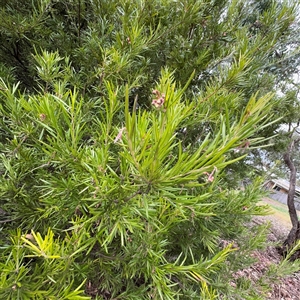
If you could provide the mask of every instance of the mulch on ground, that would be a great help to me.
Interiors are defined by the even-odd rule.
[[[253,222],[257,224],[261,224],[267,222],[271,222],[270,231],[268,235],[268,240],[271,244],[263,251],[255,251],[251,254],[258,261],[249,268],[238,271],[235,275],[236,278],[241,277],[245,277],[249,279],[255,284],[259,279],[265,275],[268,269],[271,264],[279,265],[280,261],[282,260],[282,256],[278,252],[275,246],[276,242],[283,242],[289,233],[289,229],[286,225],[279,221],[271,215],[272,216],[262,216],[254,218]],[[271,290],[267,294],[266,299],[271,300],[290,300],[295,299],[300,300],[300,271],[289,276],[284,277],[278,281],[271,283]]]

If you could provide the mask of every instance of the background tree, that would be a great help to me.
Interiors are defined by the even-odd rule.
[[[290,143],[284,155],[284,161],[290,171],[290,176],[289,181],[290,185],[287,199],[287,203],[290,217],[292,225],[292,228],[285,242],[284,241],[284,245],[288,249],[296,245],[294,244],[300,239],[299,232],[299,222],[297,213],[294,201],[295,200],[296,184],[296,174],[297,170],[294,162],[292,156],[294,149],[298,146],[300,139],[292,136],[290,138]],[[297,131],[294,129],[291,135]]]
[[[242,191],[231,187],[240,184],[234,178],[244,154],[265,142],[266,128],[278,123],[274,111],[280,100],[269,94],[275,81],[266,66],[273,57],[274,51],[289,37],[292,30],[295,8],[275,1],[132,1],[42,1],[2,1],[0,24],[1,78],[1,175],[0,202],[2,221],[0,295],[6,299],[43,299],[53,297],[64,299],[87,299],[94,296],[102,299],[199,299],[199,295],[204,299],[234,299],[235,295],[257,295],[263,291],[249,291],[242,285],[232,288],[228,280],[236,269],[250,262],[249,252],[262,244],[264,228],[249,228],[243,224],[254,215],[264,213],[263,208],[256,205],[261,195],[258,179]]]
[[[287,201],[292,227],[290,232],[283,244],[281,252],[286,254],[287,250],[294,246],[299,239],[299,228],[297,212],[295,206],[295,187],[300,178],[297,175],[297,170],[299,163],[299,115],[300,111],[299,96],[299,58],[300,60],[299,49],[299,21],[295,21],[292,27],[294,28],[287,40],[278,47],[272,60],[266,69],[269,71],[271,76],[275,75],[275,83],[274,87],[278,98],[281,98],[275,109],[282,116],[281,121],[268,128],[277,134],[276,138],[272,139],[273,146],[266,149],[263,154],[263,161],[272,177],[276,173],[281,177],[288,179],[290,183],[290,187]],[[295,259],[300,255],[298,251],[293,254],[292,258]],[[297,13],[299,17],[299,9]]]

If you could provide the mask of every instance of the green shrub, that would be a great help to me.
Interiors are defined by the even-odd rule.
[[[293,19],[292,10],[284,6],[271,6],[268,12],[274,19],[267,19],[267,12],[261,13],[261,19],[271,28],[276,27],[278,31],[254,32],[245,2],[209,1],[84,1],[34,1],[29,3],[14,1],[1,10],[1,35],[10,38],[4,39],[2,77],[0,85],[0,144],[1,154],[0,211],[1,215],[0,298],[5,299],[212,299],[218,299],[227,293],[231,273],[247,263],[246,254],[262,244],[262,230],[244,226],[252,215],[265,213],[264,208],[255,204],[261,197],[259,179],[242,191],[227,187],[236,162],[241,162],[248,150],[265,143],[266,139],[257,134],[277,119],[272,113],[274,101],[267,87],[258,93],[258,76],[269,77],[266,73],[257,73],[272,51],[277,35],[287,32]],[[10,55],[14,56],[15,69],[10,66]],[[249,230],[258,234],[249,235]]]

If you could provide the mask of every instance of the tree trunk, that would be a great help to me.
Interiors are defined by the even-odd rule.
[[[290,177],[289,181],[290,183],[288,195],[287,200],[288,209],[290,218],[292,225],[292,227],[286,239],[283,244],[282,254],[286,254],[286,253],[300,238],[300,224],[298,220],[298,217],[294,201],[296,186],[296,168],[294,163],[291,157],[296,142],[299,142],[299,139],[295,140],[291,140],[286,153],[284,155],[284,162],[288,167],[290,171]],[[300,253],[298,250],[292,258],[292,259],[300,258]]]

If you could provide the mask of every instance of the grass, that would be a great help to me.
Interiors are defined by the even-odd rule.
[[[261,204],[268,204],[272,213],[273,217],[274,216],[285,225],[290,227],[291,225],[290,217],[289,216],[288,209],[287,205],[281,203],[277,201],[267,197],[266,197],[262,200]],[[298,210],[298,215],[299,217],[300,213]]]

